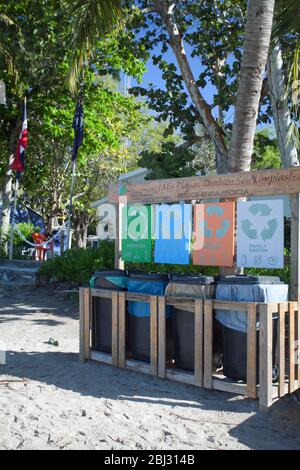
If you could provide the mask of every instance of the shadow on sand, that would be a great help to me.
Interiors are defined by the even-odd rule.
[[[229,426],[228,434],[252,449],[300,449],[300,407],[290,398],[286,398],[275,404],[267,414],[259,413],[257,402],[249,399],[237,398],[230,394],[207,390],[165,380],[92,362],[80,363],[77,354],[57,352],[18,352],[8,351],[7,366],[0,366],[0,374],[4,374],[19,378],[24,378],[75,392],[83,396],[125,401],[150,403],[154,406],[160,404],[168,408],[167,413],[179,416],[175,412],[182,408],[193,408],[198,410],[215,411],[219,412],[218,420],[219,424],[228,422]],[[245,420],[235,426],[230,418],[231,413],[245,414]],[[201,416],[198,412],[195,421],[201,422]]]

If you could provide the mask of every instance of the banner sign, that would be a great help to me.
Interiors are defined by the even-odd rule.
[[[126,187],[126,197],[128,202],[147,203],[160,203],[209,199],[232,198],[256,196],[264,196],[300,193],[300,167],[293,167],[291,168],[284,168],[218,175],[175,178],[147,181],[140,183],[128,183]],[[109,189],[109,202],[118,203],[120,194],[116,185],[111,185]]]
[[[155,244],[154,257],[155,263],[172,264],[189,264],[191,244],[192,208],[191,204],[177,204],[169,205],[164,204],[156,206]]]
[[[121,257],[123,261],[130,262],[152,262],[152,241],[151,237],[152,233],[152,207],[148,205],[129,205],[124,207],[122,213],[122,252]]]
[[[193,264],[200,265],[223,266],[229,267],[233,266],[234,260],[234,232],[235,206],[235,202],[225,202],[223,203],[216,203],[196,204],[195,209],[194,221],[195,229],[195,238],[193,246]]]
[[[237,254],[237,265],[241,267],[272,268],[283,268],[284,264],[284,217],[283,200],[262,200],[256,201],[238,202]]]

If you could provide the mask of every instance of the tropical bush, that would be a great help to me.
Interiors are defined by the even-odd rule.
[[[67,250],[63,254],[43,263],[40,269],[40,274],[48,279],[56,282],[67,281],[83,285],[88,283],[91,276],[96,270],[113,268],[114,264],[114,243],[109,241],[101,241],[97,249],[88,249],[78,248]]]

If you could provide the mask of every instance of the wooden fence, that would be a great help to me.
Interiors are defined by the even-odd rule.
[[[231,302],[162,296],[155,296],[125,292],[120,292],[97,289],[81,288],[80,293],[80,359],[84,361],[90,359],[110,364],[117,367],[131,369],[156,376],[211,389],[244,395],[254,399],[258,398],[260,409],[266,411],[274,401],[300,388],[299,346],[300,336],[300,323],[299,304],[295,302],[271,303]],[[247,383],[232,380],[213,370],[213,318],[215,310],[229,310],[247,312]],[[194,373],[178,370],[166,363],[166,306],[172,306],[195,313],[195,354]],[[150,304],[150,364],[126,358],[126,301],[146,302]],[[112,354],[110,355],[91,349],[91,323],[93,297],[108,298],[112,300]],[[273,315],[278,316],[277,347],[275,352],[278,366],[278,381],[273,383],[272,373],[273,365]],[[259,343],[257,346],[256,321],[260,320]],[[259,353],[259,382],[257,385],[257,353]]]

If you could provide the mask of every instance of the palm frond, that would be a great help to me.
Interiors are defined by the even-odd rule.
[[[300,4],[299,0],[277,0],[275,8],[274,22],[273,25],[272,37],[274,41],[278,41],[282,37],[287,34],[291,34],[300,35]]]
[[[92,53],[99,39],[112,30],[120,25],[121,21],[122,5],[122,0],[76,0],[75,1],[68,0],[68,4],[70,8],[70,17],[73,24],[73,32],[71,38],[71,50],[73,51],[71,59],[71,66],[69,74],[69,82],[71,89],[74,89],[80,72],[82,70],[83,64]]]
[[[288,141],[293,140],[299,151],[300,147],[299,129],[298,125],[300,117],[299,106],[300,88],[299,84],[300,74],[299,68],[300,68],[299,60],[300,54],[300,4],[299,0],[277,0],[276,2],[275,11],[272,34],[272,44],[280,43],[285,38],[291,39],[294,49],[293,58],[289,67],[286,94],[288,99],[290,99],[291,107],[292,119],[287,138]]]

